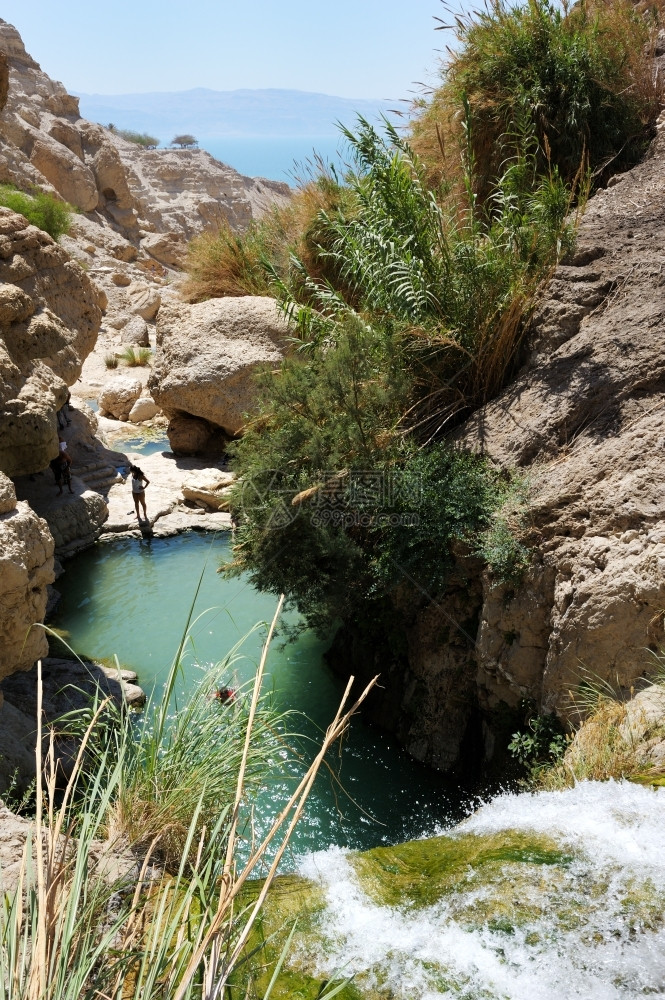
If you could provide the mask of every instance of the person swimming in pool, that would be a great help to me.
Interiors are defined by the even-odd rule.
[[[234,701],[236,692],[231,688],[220,688],[215,692],[214,699],[218,701],[222,704],[226,704]]]

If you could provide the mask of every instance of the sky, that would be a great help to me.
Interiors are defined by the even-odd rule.
[[[435,32],[436,18],[446,15],[441,0],[226,0],[116,0],[110,5],[88,0],[3,0],[0,16],[18,29],[28,50],[46,73],[77,93],[117,94],[156,91],[177,91],[200,87],[222,90],[271,87],[303,90],[359,98],[406,99],[418,91],[418,82],[434,83],[440,54],[447,40],[444,32]]]

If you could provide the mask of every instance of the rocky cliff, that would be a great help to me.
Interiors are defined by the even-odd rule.
[[[35,623],[43,621],[47,600],[47,586],[54,580],[54,542],[46,523],[34,513],[26,502],[17,502],[14,487],[10,480],[0,472],[0,679],[17,670],[28,670],[38,657],[45,655],[48,648],[44,630],[33,627]]]
[[[94,346],[101,319],[98,291],[78,264],[43,231],[27,224],[22,216],[0,207],[0,470],[11,476],[30,474],[45,468],[58,451],[56,411],[66,401],[67,389],[80,375],[83,361]]]
[[[226,219],[235,229],[243,226],[277,200],[289,197],[289,186],[268,180],[246,178],[202,151],[143,150],[99,125],[80,118],[78,99],[68,94],[61,83],[51,80],[27,53],[16,28],[0,19],[0,52],[6,55],[9,68],[9,91],[6,107],[0,119],[0,180],[26,189],[30,184],[53,191],[102,226],[110,226],[137,245],[154,231],[169,232],[185,239]]]
[[[486,455],[496,464],[524,476],[528,489],[526,542],[531,546],[531,563],[521,585],[501,585],[474,560],[460,556],[447,595],[435,603],[420,594],[410,595],[403,655],[357,648],[351,635],[338,643],[338,658],[365,661],[367,674],[381,668],[386,688],[372,708],[375,719],[397,733],[412,755],[444,769],[459,767],[467,758],[491,757],[503,724],[513,726],[520,701],[530,700],[538,710],[569,718],[570,694],[584,678],[626,693],[655,667],[652,654],[665,646],[665,487],[662,480],[665,457],[665,277],[665,134],[658,134],[645,161],[592,198],[581,223],[575,254],[559,267],[544,292],[530,327],[528,360],[516,379],[498,398],[476,413],[456,435],[457,445]]]

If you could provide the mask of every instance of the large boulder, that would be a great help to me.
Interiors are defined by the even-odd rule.
[[[135,403],[141,395],[142,389],[141,381],[127,376],[120,376],[105,384],[101,389],[98,401],[101,415],[111,416],[118,420],[126,421]]]
[[[17,502],[13,484],[0,472],[0,679],[17,670],[29,669],[40,656],[46,655],[48,647],[44,630],[34,625],[43,622],[47,601],[47,587],[54,580],[54,541],[47,525],[25,502]]]
[[[187,250],[186,242],[175,233],[156,233],[148,235],[141,239],[141,249],[161,263],[171,268],[179,269],[183,268]]]
[[[287,351],[288,326],[273,299],[248,296],[239,298],[223,298],[192,305],[178,302],[168,303],[160,310],[157,326],[157,353],[148,384],[155,402],[169,415],[181,413],[200,418],[222,429],[229,437],[242,433],[246,413],[251,412],[255,402],[254,374],[259,366],[278,366]]]
[[[131,408],[128,417],[129,422],[139,423],[150,420],[160,412],[152,397],[147,396],[138,398]]]
[[[154,319],[158,312],[161,304],[161,296],[158,290],[153,286],[141,283],[135,283],[130,285],[127,291],[130,303],[130,309],[133,314],[140,317],[144,320],[150,320]]]
[[[97,292],[88,277],[66,252],[43,231],[27,224],[23,216],[0,207],[0,469],[11,476],[33,473],[44,468],[57,453],[57,435],[56,410],[66,401],[67,389],[80,376],[83,362],[94,346],[101,321]]]
[[[136,315],[122,328],[121,335],[121,343],[132,346],[146,347],[150,347],[149,332],[147,324],[141,316]]]

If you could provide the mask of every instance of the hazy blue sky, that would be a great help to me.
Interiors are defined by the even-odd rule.
[[[440,0],[249,0],[117,0],[107,5],[88,0],[3,0],[0,15],[18,28],[29,52],[49,75],[62,81],[69,90],[91,93],[121,93],[184,90],[199,86],[220,90],[273,87],[315,91],[343,96],[397,99],[408,96],[416,81],[433,80],[439,58],[435,50],[447,42],[442,32],[434,32],[434,17],[445,14]]]

